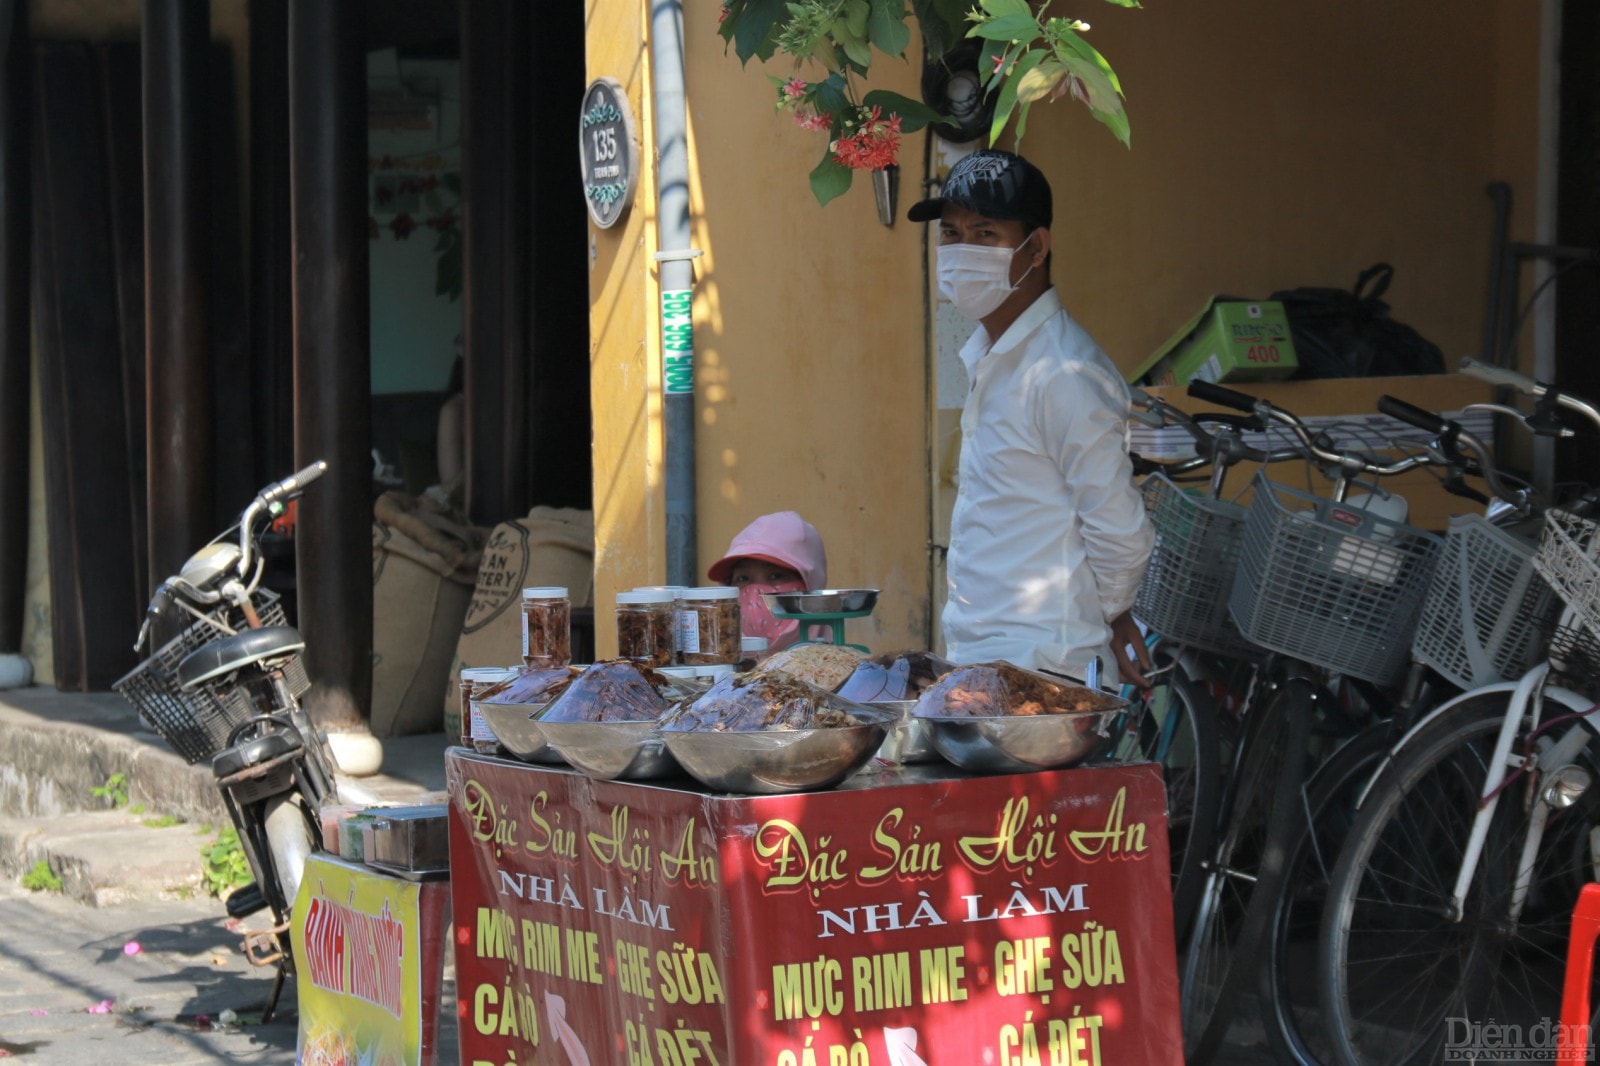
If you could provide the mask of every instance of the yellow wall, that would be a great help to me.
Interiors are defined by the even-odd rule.
[[[1513,182],[1519,202],[1513,238],[1532,239],[1536,135],[1538,7],[1515,0],[1467,0],[1444,6],[1422,0],[1354,0],[1321,7],[1262,0],[1214,0],[1208,4],[1153,3],[1140,11],[1093,4],[1091,37],[1115,65],[1129,94],[1134,149],[1127,151],[1075,104],[1039,105],[1023,147],[1050,175],[1056,192],[1055,277],[1069,306],[1123,367],[1133,367],[1216,292],[1258,296],[1296,285],[1350,286],[1361,269],[1381,259],[1395,264],[1394,314],[1440,345],[1450,361],[1476,350],[1483,315],[1491,218],[1485,184],[1498,177]],[[729,537],[756,514],[792,506],[820,526],[830,550],[830,581],[885,589],[876,618],[850,634],[876,646],[928,643],[929,435],[927,308],[921,226],[879,226],[865,181],[827,208],[817,208],[804,181],[821,143],[773,112],[767,73],[788,73],[782,61],[742,69],[714,34],[716,3],[685,4],[695,246],[706,250],[696,270],[701,566],[720,555]],[[598,594],[602,612],[615,589],[662,578],[664,552],[657,407],[659,340],[646,230],[654,175],[646,168],[627,225],[595,236],[598,260],[592,272]],[[621,78],[642,114],[644,5],[638,0],[590,0],[589,73]],[[916,197],[923,154],[922,135],[906,138],[900,212]],[[884,85],[914,94],[916,65],[879,61]]]
[[[733,534],[754,517],[778,509],[796,509],[819,527],[828,549],[831,584],[885,590],[873,619],[849,623],[848,636],[879,647],[921,645],[927,641],[926,375],[922,321],[925,303],[920,228],[903,222],[882,227],[866,179],[825,209],[815,204],[805,177],[823,151],[822,138],[773,113],[771,90],[758,64],[743,70],[715,34],[716,4],[685,4],[693,243],[706,254],[694,262],[700,570],[722,554]],[[594,367],[597,597],[602,619],[616,589],[664,579],[664,525],[659,462],[659,328],[655,319],[654,234],[640,228],[652,209],[654,173],[646,168],[630,215],[611,232],[591,228],[599,257],[591,276]],[[591,8],[589,76],[615,76],[627,86],[637,115],[649,107],[638,96],[639,53],[622,25],[640,19],[635,0],[597,1]],[[920,166],[921,137],[909,138],[903,195],[911,195]],[[908,93],[915,90],[909,65],[883,84]],[[603,620],[597,627],[601,656],[615,643]]]

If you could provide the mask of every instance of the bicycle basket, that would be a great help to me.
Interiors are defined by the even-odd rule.
[[[224,603],[207,612],[112,686],[138,708],[142,722],[163,738],[189,764],[209,758],[221,750],[232,727],[257,712],[247,691],[237,684],[205,684],[187,692],[179,691],[175,678],[178,665],[191,652],[205,644],[247,627],[242,611]],[[276,595],[264,590],[255,594],[256,610],[264,626],[286,625],[285,615]],[[297,655],[285,669],[286,682],[296,698],[309,689],[309,681]]]
[[[1238,504],[1186,493],[1161,473],[1146,478],[1141,489],[1145,507],[1155,530],[1155,544],[1132,610],[1136,617],[1161,634],[1179,642],[1226,655],[1246,654],[1251,650],[1228,613],[1227,605],[1236,567],[1239,542],[1244,527],[1246,510]]]
[[[1541,626],[1554,602],[1554,595],[1533,569],[1534,545],[1496,526],[1481,515],[1471,514],[1451,518],[1412,644],[1414,657],[1430,666],[1457,688],[1467,690],[1523,674],[1543,652]]]
[[[1428,586],[1440,538],[1345,503],[1337,503],[1275,483],[1258,473],[1241,544],[1238,572],[1230,598],[1230,608],[1242,633],[1254,643],[1334,671],[1382,684],[1396,679],[1408,660],[1413,632]]]
[[[1573,623],[1586,629],[1592,634],[1600,637],[1600,562],[1600,526],[1596,522],[1565,511],[1550,510],[1546,513],[1542,536],[1534,560],[1535,567],[1571,611]]]

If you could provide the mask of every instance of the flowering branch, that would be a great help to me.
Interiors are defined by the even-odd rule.
[[[1081,36],[1090,26],[1080,20],[1044,16],[1051,0],[1044,0],[1037,15],[1028,0],[979,0],[969,13],[963,6],[969,0],[722,0],[718,31],[745,64],[753,57],[765,62],[781,51],[799,67],[821,67],[820,79],[768,77],[776,90],[776,110],[787,113],[805,130],[827,133],[827,145],[809,180],[815,197],[823,205],[849,189],[854,171],[896,166],[901,136],[947,118],[920,101],[884,89],[858,94],[858,80],[865,81],[876,52],[902,59],[912,37],[907,17],[915,18],[930,55],[942,55],[964,36],[983,40],[981,68],[985,91],[997,97],[988,143],[995,143],[1014,114],[1017,120],[1016,139],[1020,143],[1032,103],[1069,97],[1079,100],[1126,145],[1130,134],[1120,83],[1108,62]],[[1138,8],[1140,0],[1106,0],[1119,7]]]

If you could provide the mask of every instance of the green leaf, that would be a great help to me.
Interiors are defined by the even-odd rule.
[[[1108,78],[1113,88],[1120,94],[1122,90],[1118,79],[1110,64],[1101,53],[1097,50],[1080,34],[1075,31],[1069,29],[1051,34],[1058,56],[1064,61],[1070,58],[1069,53],[1095,66]]]
[[[996,61],[1012,46],[1010,41],[985,40],[983,44],[978,63],[978,71],[982,84],[986,90],[990,89],[997,78],[1001,76],[1000,70],[996,68]]]
[[[1130,122],[1122,105],[1119,100],[1114,110],[1095,110],[1091,112],[1095,118],[1102,122],[1125,147],[1131,148],[1131,135]]]
[[[981,9],[994,17],[1019,14],[1028,18],[1033,19],[1032,12],[1026,0],[980,0]]]
[[[901,131],[908,133],[918,131],[931,122],[948,121],[948,117],[922,102],[888,90],[872,90],[863,99],[864,106],[880,106],[885,114],[897,114],[901,121]]]
[[[846,91],[846,84],[842,75],[835,73],[816,86],[815,104],[820,110],[836,116],[851,107]]]
[[[915,17],[921,30],[927,55],[932,59],[941,56],[949,51],[965,36],[967,27],[966,14],[968,0],[911,0]]]
[[[904,0],[872,0],[869,32],[871,43],[887,56],[902,57],[910,42],[911,33],[905,22],[905,11]]]
[[[1133,9],[1142,8],[1138,0],[1106,0],[1116,6]]]
[[[968,32],[967,37],[977,37],[989,40],[1030,40],[1039,34],[1039,25],[1030,13],[1025,12],[999,16],[977,24]]]
[[[857,34],[845,19],[838,19],[833,24],[831,35],[851,62],[865,70],[871,64],[871,52],[865,37],[865,22],[863,22],[861,33]]]
[[[745,65],[754,55],[764,61],[773,55],[777,25],[787,10],[783,0],[736,0],[720,30],[725,38],[731,38],[736,53]]]
[[[809,180],[814,195],[820,205],[825,205],[830,201],[848,190],[852,184],[853,171],[834,160],[831,151],[825,151],[823,159],[811,172]]]
[[[1054,91],[1067,74],[1067,70],[1064,64],[1052,57],[1047,57],[1041,61],[1023,77],[1017,80],[1016,95],[1017,101],[1022,104],[1029,104],[1044,98]]]
[[[1064,65],[1067,71],[1079,79],[1088,97],[1087,104],[1092,111],[1106,111],[1121,110],[1120,96],[1105,73],[1098,66],[1075,57],[1066,60]]]
[[[866,37],[868,20],[871,13],[871,6],[867,0],[848,0],[845,9],[845,21],[851,37],[863,41]]]
[[[1043,59],[1046,53],[1036,49],[1030,49],[1017,59],[1011,74],[1000,87],[989,139],[990,146],[997,142],[1005,126],[1017,104],[1016,94],[1019,81]]]

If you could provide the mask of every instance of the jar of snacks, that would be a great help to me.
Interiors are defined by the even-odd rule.
[[[676,592],[670,589],[620,591],[616,596],[616,619],[619,657],[632,660],[651,667],[670,666],[674,660],[676,637]]]
[[[733,664],[740,659],[740,623],[739,590],[734,587],[713,586],[687,589],[682,593],[678,618],[678,645],[681,663],[688,665]]]
[[[459,687],[461,706],[461,745],[483,754],[496,754],[499,749],[498,741],[478,710],[471,705],[474,698],[491,688],[516,677],[519,671],[514,668],[465,668],[460,671]]]
[[[737,671],[746,672],[757,668],[758,664],[768,655],[769,643],[767,637],[755,636],[742,636],[740,643],[741,651]]]
[[[522,614],[523,662],[527,667],[542,668],[566,666],[571,662],[571,609],[567,587],[531,587],[523,589]]]

